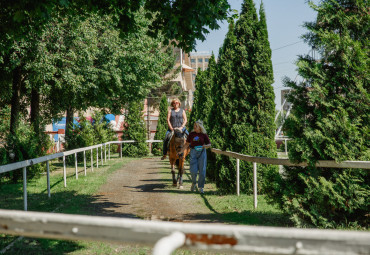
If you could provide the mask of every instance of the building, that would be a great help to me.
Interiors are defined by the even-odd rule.
[[[174,47],[173,51],[176,58],[176,62],[174,68],[176,71],[181,65],[181,70],[177,76],[173,81],[178,83],[178,84],[182,89],[183,91],[187,92],[187,97],[182,103],[181,108],[186,109],[190,109],[193,103],[193,95],[195,88],[193,77],[193,73],[197,70],[191,67],[191,60],[190,55],[186,53],[180,48]],[[149,98],[147,98],[144,103],[144,121],[146,122],[147,128],[148,139],[154,139],[155,134],[159,116],[159,111],[152,106],[150,102]],[[175,96],[171,97],[171,95],[168,99],[169,104]]]
[[[207,69],[208,68],[209,60],[211,57],[211,53],[209,52],[204,51],[202,52],[191,52],[190,55],[190,61],[191,65],[190,66],[196,71],[192,72],[192,80],[194,84],[195,82],[195,78],[197,73],[199,69],[203,71]]]

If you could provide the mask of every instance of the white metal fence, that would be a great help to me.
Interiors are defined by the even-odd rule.
[[[228,151],[224,151],[217,149],[212,148],[211,151],[215,153],[231,157],[236,158],[236,190],[238,197],[240,194],[240,178],[239,159],[253,163],[253,190],[254,204],[254,208],[257,208],[257,163],[277,165],[294,166],[308,166],[307,162],[295,163],[291,162],[289,159],[275,158],[258,157],[246,155]],[[366,169],[370,169],[370,161],[349,161],[337,162],[333,160],[319,160],[316,164],[317,167],[328,168],[349,168]]]
[[[370,254],[370,232],[285,228],[238,226],[232,225],[198,224],[163,222],[156,222],[141,220],[61,214],[0,210],[0,233],[36,237],[75,240],[96,240],[114,242],[131,242],[147,244],[155,244],[153,254],[158,255],[169,254],[177,248],[182,246],[190,248],[208,249],[220,251],[229,251],[253,254]],[[101,161],[103,165],[103,148],[112,144],[120,144],[133,141],[116,141],[103,144],[82,148],[6,165],[0,167],[0,173],[11,171],[22,168],[23,172],[25,211],[27,210],[26,167],[45,161],[48,167],[50,159],[63,157],[64,175],[64,185],[67,185],[66,180],[65,157],[71,155],[75,155],[76,177],[78,179],[77,162],[77,153],[84,152],[84,166],[86,175],[86,151],[96,149],[97,168],[99,164],[99,147]],[[257,163],[293,166],[307,166],[307,163],[294,164],[287,159],[256,157],[215,149],[210,149],[215,153],[237,158],[237,183],[239,182],[239,159],[253,162],[254,180],[254,204],[257,208]],[[338,163],[334,161],[318,161],[316,166],[335,168],[355,168],[370,169],[370,161],[346,161]],[[48,168],[48,194],[50,197],[49,166]],[[149,140],[146,142],[162,142],[157,140]],[[239,184],[237,184],[237,194],[239,194]],[[104,153],[106,162],[106,149]],[[110,149],[108,157],[110,158]]]
[[[134,140],[128,140],[124,141],[112,141],[105,143],[87,147],[72,150],[53,154],[37,158],[14,163],[0,166],[0,174],[2,173],[23,169],[23,182],[24,204],[24,210],[27,211],[27,167],[40,163],[46,162],[47,170],[47,184],[48,196],[51,197],[50,188],[50,176],[49,161],[55,159],[59,158],[63,158],[63,167],[64,187],[68,186],[67,185],[66,162],[66,156],[74,155],[75,159],[75,175],[78,180],[78,170],[77,153],[83,153],[84,169],[85,177],[87,172],[86,169],[86,151],[90,151],[91,155],[91,169],[93,172],[93,150],[96,149],[96,167],[99,168],[99,148],[100,150],[100,155],[101,165],[104,165],[104,158],[106,162],[107,158],[106,152],[107,152],[106,146],[108,145],[109,149],[108,157],[110,160],[110,148],[111,144],[120,144],[120,156],[122,159],[122,143],[134,143]],[[150,143],[157,142],[162,142],[162,140],[147,140],[146,142]],[[105,157],[103,158],[103,146],[104,148],[104,153]]]

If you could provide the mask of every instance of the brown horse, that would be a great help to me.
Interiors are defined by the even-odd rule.
[[[171,166],[171,170],[173,181],[173,186],[177,186],[177,181],[179,184],[179,189],[183,189],[183,181],[182,177],[184,173],[184,162],[186,157],[189,153],[191,149],[188,148],[184,151],[182,155],[178,155],[185,144],[185,134],[181,131],[177,129],[175,129],[169,145],[169,159]],[[178,173],[177,178],[175,178],[175,163],[178,167]]]

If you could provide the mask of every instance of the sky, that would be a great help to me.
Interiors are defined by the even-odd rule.
[[[304,55],[309,53],[312,48],[301,40],[302,35],[308,32],[303,26],[304,22],[310,21],[314,21],[316,17],[316,12],[310,8],[306,0],[263,0],[265,11],[270,44],[272,51],[272,60],[274,76],[274,81],[273,85],[275,94],[275,102],[277,110],[281,108],[280,91],[285,88],[281,80],[286,76],[293,80],[297,79],[297,72],[295,63],[299,55]],[[213,52],[217,58],[219,49],[222,45],[228,29],[228,22],[219,23],[221,29],[212,31],[207,35],[205,41],[197,41],[196,52]],[[232,9],[236,9],[240,13],[243,0],[229,0]],[[261,0],[254,0],[258,12]]]

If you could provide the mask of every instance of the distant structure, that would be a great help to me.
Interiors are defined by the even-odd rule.
[[[192,73],[192,78],[194,85],[195,83],[195,78],[199,69],[201,69],[203,71],[207,69],[208,68],[209,60],[211,57],[211,53],[207,51],[203,51],[199,52],[191,52],[190,55],[190,59],[191,67],[196,70]]]
[[[291,90],[292,89],[283,89],[285,90],[281,90],[281,106],[283,110],[283,111],[287,112],[291,105],[291,103],[286,100],[287,96]]]

